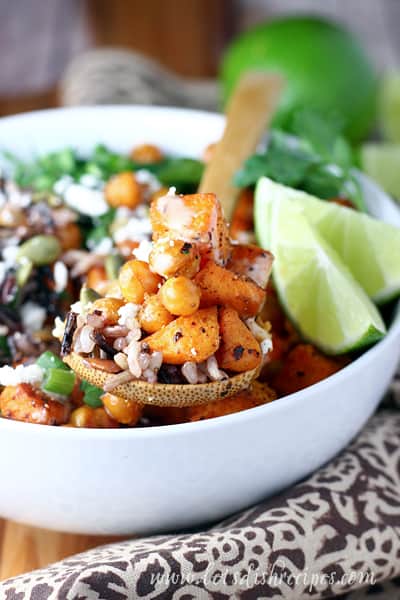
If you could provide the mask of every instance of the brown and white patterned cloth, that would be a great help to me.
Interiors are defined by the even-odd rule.
[[[159,600],[163,599],[190,600],[252,600],[257,598],[289,600],[329,598],[341,596],[347,600],[400,600],[400,413],[392,404],[397,401],[400,406],[399,377],[392,387],[391,406],[387,405],[373,417],[355,441],[333,461],[306,480],[283,493],[203,531],[192,533],[151,537],[107,545],[64,560],[47,568],[0,583],[0,598],[7,600],[122,600],[128,599]]]

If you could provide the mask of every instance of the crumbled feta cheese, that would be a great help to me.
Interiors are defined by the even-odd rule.
[[[4,247],[2,251],[2,255],[3,259],[9,268],[10,267],[15,266],[16,262],[17,262],[17,258],[19,251],[18,245],[9,245],[5,247]]]
[[[270,336],[261,341],[260,345],[261,351],[263,356],[267,355],[272,349],[273,347],[272,337]]]
[[[63,194],[64,202],[71,208],[82,214],[92,217],[100,216],[106,213],[110,209],[101,190],[87,188],[81,184],[73,183],[67,187]]]
[[[132,303],[128,303],[118,308],[118,313],[120,317],[117,323],[122,326],[126,326],[129,328],[130,324],[135,321],[138,313],[140,309],[140,305]]]
[[[41,383],[44,377],[44,371],[36,364],[26,366],[22,365],[18,365],[15,369],[9,366],[3,366],[0,370],[0,384],[4,386],[15,386],[21,383],[37,384]]]
[[[107,255],[111,253],[113,248],[113,241],[112,239],[108,237],[104,237],[96,244],[95,245],[88,243],[89,248],[94,254],[104,256],[102,255]]]
[[[58,315],[55,319],[54,323],[54,327],[52,331],[52,336],[61,341],[64,335],[65,327],[65,323]]]
[[[39,331],[43,326],[46,319],[46,311],[45,307],[43,307],[31,301],[29,301],[22,305],[21,310],[21,318],[23,326],[26,331],[33,332]]]
[[[89,313],[92,308],[93,304],[92,302],[85,303],[85,304],[80,301],[78,301],[72,304],[71,305],[70,310],[78,315],[82,315],[84,316]]]
[[[0,324],[0,336],[6,336],[9,332],[9,328],[5,325]]]
[[[30,205],[32,201],[32,197],[31,193],[26,191],[22,191],[12,180],[8,180],[5,186],[5,190],[8,203],[16,207],[22,208],[26,208]]]
[[[176,194],[176,187],[172,186],[173,187],[170,187],[167,193],[167,196],[175,196]]]
[[[148,190],[151,195],[158,191],[162,187],[161,184],[154,174],[149,171],[145,169],[140,169],[135,172],[135,179],[139,182],[137,183],[143,184],[148,186]]]
[[[133,250],[133,254],[138,260],[143,261],[148,263],[149,261],[149,256],[153,245],[151,241],[147,240],[142,240],[137,248]]]
[[[73,178],[69,175],[65,175],[58,179],[53,186],[53,191],[58,195],[63,196],[68,187],[74,183],[74,182]]]
[[[101,189],[104,185],[102,180],[92,174],[85,174],[81,176],[79,181],[81,185],[82,185],[89,188],[96,189]]]
[[[7,245],[2,249],[1,254],[3,260],[0,263],[0,284],[3,281],[7,272],[10,268],[14,268],[17,264],[17,258],[19,250],[18,246],[19,240],[15,238],[9,238],[7,241]]]
[[[126,224],[121,227],[114,232],[113,236],[115,243],[121,243],[127,240],[140,241],[144,239],[149,239],[152,233],[152,229],[149,218],[141,218],[131,217]]]
[[[198,355],[197,354],[197,352],[195,348],[191,348],[190,353],[194,356]]]
[[[58,294],[64,291],[67,285],[68,281],[68,270],[65,264],[61,261],[57,261],[54,265],[54,272],[55,290]]]
[[[144,204],[140,204],[133,212],[132,216],[134,216],[137,218],[148,219],[149,217],[149,210],[148,206]]]

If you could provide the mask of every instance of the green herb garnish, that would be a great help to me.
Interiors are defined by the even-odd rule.
[[[304,109],[295,114],[289,129],[296,137],[280,130],[272,130],[267,149],[264,153],[259,153],[250,157],[235,175],[234,182],[237,187],[254,186],[260,177],[266,176],[279,183],[300,189],[323,199],[329,199],[335,197],[347,197],[359,210],[365,210],[365,206],[358,183],[351,170],[354,159],[350,146],[342,135],[339,121],[323,117],[314,111]]]
[[[104,390],[94,386],[85,380],[81,381],[80,388],[84,393],[83,402],[89,406],[93,408],[98,408],[104,405],[100,397],[104,394]]]

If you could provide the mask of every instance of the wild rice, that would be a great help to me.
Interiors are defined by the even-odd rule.
[[[228,378],[228,375],[223,371],[219,369],[216,357],[213,355],[207,359],[206,364],[206,371],[209,377],[213,381],[220,381]]]
[[[103,328],[104,324],[104,317],[100,314],[93,313],[89,313],[87,316],[86,320],[87,324],[91,326],[96,329],[98,329]],[[104,332],[105,334],[105,329]]]
[[[136,378],[140,378],[142,374],[142,368],[139,362],[139,355],[141,350],[141,346],[140,342],[136,341],[131,341],[125,351],[127,355],[129,369],[132,375]]]
[[[103,329],[103,333],[106,337],[117,338],[122,337],[126,337],[129,332],[128,328],[124,326],[119,325],[116,325],[112,326],[108,326]]]
[[[127,341],[126,337],[120,337],[115,339],[113,345],[114,349],[118,351],[119,352],[123,351],[128,345],[128,341]]]
[[[114,357],[115,362],[120,368],[124,370],[128,370],[129,369],[127,356],[122,352],[118,352]]]
[[[113,375],[108,378],[104,384],[103,388],[105,392],[110,392],[116,387],[123,384],[127,383],[135,379],[135,377],[129,371],[125,370],[120,373]]]
[[[85,325],[81,328],[77,329],[74,335],[74,351],[78,353],[83,353],[87,354],[92,352],[95,346],[94,331],[93,327],[89,325]]]
[[[195,362],[188,361],[183,364],[183,365],[181,369],[183,375],[190,385],[191,384],[197,384],[198,382],[198,368]]]
[[[265,357],[272,348],[271,325],[269,322],[256,321],[256,318],[248,318],[245,322],[249,329],[260,344],[262,354]]]

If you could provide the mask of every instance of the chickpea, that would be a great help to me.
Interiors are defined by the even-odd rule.
[[[111,207],[117,208],[123,206],[133,209],[142,201],[142,189],[132,172],[127,171],[118,174],[110,178],[105,187],[105,196],[108,203]]]
[[[216,143],[211,143],[207,146],[203,152],[203,160],[206,164],[210,162],[216,149],[217,143],[215,142]]]
[[[130,155],[131,159],[139,163],[146,164],[153,164],[159,162],[163,160],[164,156],[160,148],[152,144],[143,144],[138,146],[133,149]]]
[[[196,284],[186,277],[182,276],[178,276],[167,280],[161,288],[159,293],[161,301],[165,308],[172,314],[180,316],[186,316],[192,314],[199,308],[200,302],[200,290]]]
[[[93,311],[97,310],[101,312],[107,324],[117,324],[119,317],[118,310],[125,304],[124,300],[117,298],[101,298],[96,300],[93,304]]]
[[[113,298],[121,298],[122,300],[122,296],[120,288],[118,281],[111,281],[104,285],[104,293],[106,297]]]
[[[153,272],[157,273],[165,278],[176,276],[184,276],[190,278],[194,277],[199,270],[200,266],[200,256],[196,246],[183,240],[169,239],[165,239],[154,242],[152,250],[149,257],[149,264],[150,268]]]
[[[174,318],[163,305],[158,295],[150,295],[145,298],[144,303],[139,313],[139,322],[142,329],[151,334],[159,330],[164,326],[170,323]]]
[[[142,405],[133,401],[109,393],[105,393],[102,397],[103,405],[104,403],[105,410],[110,417],[119,423],[134,426],[139,420],[142,413]]]
[[[89,422],[91,421],[92,413],[92,409],[88,406],[84,405],[74,410],[71,414],[70,418],[70,422],[71,426],[76,427],[89,427]]]
[[[71,415],[70,420],[70,425],[74,427],[83,428],[115,428],[119,426],[117,422],[108,415],[104,408],[92,408],[86,405],[84,405],[74,410]]]
[[[56,236],[60,243],[63,251],[66,251],[72,249],[80,248],[82,244],[82,237],[81,232],[79,226],[75,223],[71,222],[66,224],[62,227],[57,228],[56,232]]]
[[[107,277],[105,269],[103,266],[94,266],[90,268],[87,274],[86,282],[86,286],[100,293],[104,283],[107,282]]]
[[[122,267],[119,274],[119,283],[122,294],[126,301],[138,304],[143,304],[145,293],[152,294],[157,292],[163,280],[158,275],[151,272],[148,263],[134,259],[125,263]]]

